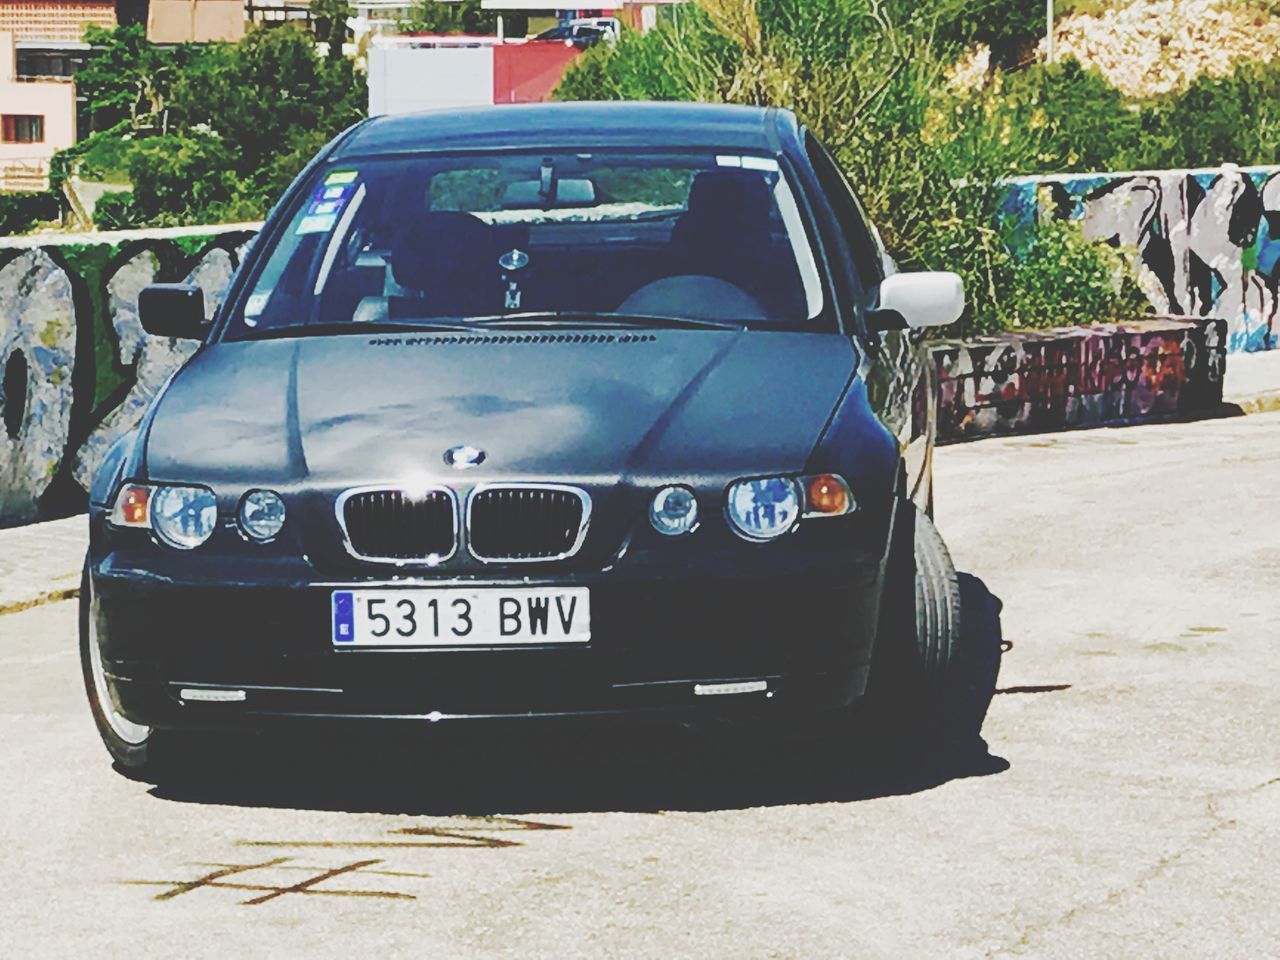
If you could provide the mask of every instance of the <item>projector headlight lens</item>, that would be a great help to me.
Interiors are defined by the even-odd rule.
[[[200,546],[212,536],[217,523],[217,503],[213,492],[207,488],[195,486],[159,486],[151,499],[150,510],[152,527],[161,540],[179,549],[193,549]]]
[[[276,492],[268,490],[255,490],[249,492],[242,500],[239,511],[239,524],[246,536],[256,541],[263,542],[269,541],[278,536],[285,522],[286,510],[283,500]]]
[[[729,487],[726,508],[726,516],[735,532],[746,539],[759,542],[773,540],[789,532],[801,518],[801,492],[795,479],[777,477],[739,481]]]
[[[659,491],[653,499],[649,513],[652,526],[662,535],[674,537],[690,533],[697,527],[699,515],[698,503],[695,494],[687,488],[676,486],[669,486]]]

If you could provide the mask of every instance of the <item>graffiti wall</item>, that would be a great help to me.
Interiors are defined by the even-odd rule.
[[[1006,202],[1006,211],[1033,229],[1038,218],[1079,219],[1087,237],[1122,249],[1156,314],[1224,318],[1227,322],[1226,348],[1230,351],[1274,350],[1280,343],[1280,167],[1224,167],[1220,170],[1163,172],[1018,179]]]
[[[218,232],[206,229],[73,236],[54,244],[35,246],[30,238],[0,241],[0,527],[68,514],[83,509],[92,473],[114,439],[136,425],[152,395],[194,347],[194,343],[146,336],[137,316],[137,293],[150,282],[185,281],[201,284],[206,293],[206,311],[212,316],[253,231],[241,228]]]
[[[1036,432],[1172,418],[1211,410],[1221,405],[1226,362],[1225,341],[1228,325],[1225,320],[1152,319],[1123,324],[1105,324],[1002,335],[970,341],[942,343],[932,350],[939,381],[939,439],[943,442],[1009,433]]]

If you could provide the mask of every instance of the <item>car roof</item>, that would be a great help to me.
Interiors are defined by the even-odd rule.
[[[779,153],[799,139],[797,120],[789,111],[739,106],[685,103],[594,102],[590,103],[551,103],[453,109],[373,118],[361,124],[338,144],[331,158],[337,159],[407,153],[505,149],[600,149],[638,147],[735,149]]]

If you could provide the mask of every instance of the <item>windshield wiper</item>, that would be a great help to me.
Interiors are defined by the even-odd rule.
[[[546,311],[481,317],[467,320],[466,325],[484,328],[571,326],[577,328],[626,326],[633,329],[695,329],[740,331],[746,329],[746,323],[692,318],[636,315],[602,314],[586,311]]]
[[[471,325],[468,321],[432,320],[399,322],[391,321],[368,322],[350,321],[289,325],[255,330],[252,335],[239,339],[258,340],[297,338],[315,336],[381,334],[395,334],[417,332],[454,332],[468,329]]]

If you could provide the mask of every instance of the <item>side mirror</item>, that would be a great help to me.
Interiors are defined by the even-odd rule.
[[[875,330],[930,328],[949,325],[960,319],[966,305],[963,281],[957,274],[948,272],[897,273],[884,279],[879,288],[879,305],[869,313],[869,321]]]
[[[149,335],[194,340],[204,340],[206,332],[205,303],[202,287],[190,284],[153,284],[144,288],[139,294],[138,307],[139,317],[144,329]]]

